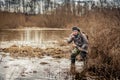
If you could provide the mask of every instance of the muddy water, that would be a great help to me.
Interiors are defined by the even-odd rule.
[[[38,29],[34,28],[36,29],[30,28],[27,28],[23,29],[10,29],[0,30],[0,43],[1,47],[5,47],[5,43],[6,44],[8,45],[6,47],[13,44],[22,45],[38,46],[43,47],[48,46],[49,43],[49,46],[53,46],[53,43],[57,43],[61,40],[64,40],[69,35],[70,31],[69,29],[65,29],[53,28],[41,28],[43,29],[39,28]]]
[[[9,58],[9,53],[8,56],[5,57],[1,57],[0,55],[0,58],[2,58],[2,60],[0,64],[0,78],[1,78],[0,80],[73,80],[74,75],[70,75],[70,60],[68,59],[62,58],[64,59],[56,59],[49,56],[44,56],[44,57],[40,59],[41,58],[30,58],[32,59],[26,58],[22,58],[14,59],[10,57]],[[77,62],[76,65],[77,69],[76,70],[80,72],[81,71],[83,66],[83,62]]]

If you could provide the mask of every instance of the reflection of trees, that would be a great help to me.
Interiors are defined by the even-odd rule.
[[[5,41],[16,40],[20,40],[21,36],[20,38],[22,32],[18,31],[13,31],[5,30],[1,30],[0,33],[0,37],[1,35],[0,41]],[[11,35],[12,35],[12,36],[11,37]]]
[[[29,30],[31,31],[27,30],[23,31],[19,31],[15,30],[17,31],[5,30],[0,30],[0,37],[1,35],[0,41],[10,41],[14,40],[12,41],[16,40],[21,41],[19,40],[26,41],[24,40],[29,41],[37,41],[42,40],[46,41],[53,40],[60,40],[64,38],[66,36],[67,32],[70,32],[66,30],[67,31],[62,30],[64,31],[58,30],[39,30],[41,31],[37,30]]]

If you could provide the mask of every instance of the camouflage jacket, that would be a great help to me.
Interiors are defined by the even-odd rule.
[[[88,41],[85,35],[86,34],[80,33],[77,35],[70,35],[69,40],[68,38],[68,43],[71,43],[73,41],[75,43],[76,47],[79,47],[87,51],[88,47]]]

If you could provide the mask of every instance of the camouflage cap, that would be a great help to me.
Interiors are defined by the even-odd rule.
[[[72,28],[72,31],[76,30],[80,32],[80,29],[79,28],[75,26],[75,27]]]

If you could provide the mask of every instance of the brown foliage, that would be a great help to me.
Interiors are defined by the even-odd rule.
[[[17,28],[32,27],[41,27],[39,28],[43,27],[41,28],[46,27],[51,27],[51,28],[53,27],[58,28],[62,28],[68,26],[66,25],[72,23],[76,22],[76,18],[78,18],[72,15],[60,14],[52,14],[48,15],[50,14],[46,14],[40,15],[42,14],[34,15],[27,15],[19,13],[14,13],[4,12],[0,12],[0,20],[1,24],[0,25],[0,29],[6,29]]]
[[[120,13],[119,9],[109,10],[111,9],[104,9],[102,10],[97,12],[93,14],[93,12],[91,12],[86,16],[89,18],[85,19],[88,21],[89,28],[90,27],[88,32],[92,34],[87,34],[89,35],[90,49],[88,57],[89,57],[87,65],[88,72],[92,72],[93,73],[97,76],[102,76],[101,80],[103,78],[107,80],[112,79],[119,79],[120,77],[120,56],[119,58],[120,54]],[[93,19],[92,20],[92,21],[89,20]]]
[[[48,48],[44,49],[38,48],[33,48],[29,46],[23,46],[19,47],[19,46],[14,45],[8,48],[3,48],[2,51],[8,53],[10,53],[10,56],[15,58],[20,57],[27,57],[31,58],[32,57],[36,57],[41,58],[46,55],[48,56],[52,56],[54,58],[69,58],[69,54],[66,53],[69,53],[69,49],[66,50],[65,48]]]

